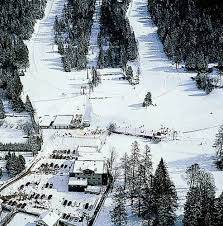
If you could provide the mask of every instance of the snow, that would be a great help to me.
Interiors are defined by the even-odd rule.
[[[73,173],[81,173],[86,170],[90,170],[94,172],[96,174],[103,174],[107,172],[105,165],[105,163],[104,161],[100,161],[94,160],[96,161],[84,160],[76,160],[74,164]]]
[[[34,222],[36,218],[35,216],[30,215],[23,213],[17,213],[13,218],[7,225],[8,226],[35,226]]]
[[[80,179],[74,177],[70,177],[69,180],[69,181],[68,185],[75,186],[87,186],[87,179],[80,178]]]
[[[38,222],[42,222],[46,224],[48,226],[54,226],[58,221],[60,217],[56,214],[53,212],[46,212],[42,214],[41,214],[38,220],[36,221]]]
[[[96,0],[95,9],[95,11],[93,17],[93,24],[91,30],[90,42],[89,49],[87,57],[88,61],[88,66],[89,68],[98,66],[97,65],[97,60],[99,53],[99,49],[97,44],[99,32],[100,30],[100,14],[102,1],[100,0]]]
[[[39,118],[39,123],[40,127],[49,127],[54,121],[55,119],[56,118],[48,115],[45,115]]]
[[[72,115],[78,102],[82,106],[84,103],[84,98],[80,97],[81,86],[88,83],[86,70],[80,71],[74,71],[71,73],[64,72],[61,61],[61,55],[55,51],[54,44],[54,34],[53,27],[55,16],[61,14],[64,6],[64,1],[58,0],[49,0],[47,4],[44,18],[35,24],[35,31],[30,41],[27,41],[27,45],[29,50],[29,56],[30,66],[25,75],[21,78],[24,89],[23,90],[23,98],[28,94],[33,105],[39,117],[43,116],[47,114],[51,116],[68,114]]]
[[[68,126],[70,125],[73,118],[73,116],[71,115],[57,115],[53,124],[53,126],[57,127],[64,126]]]

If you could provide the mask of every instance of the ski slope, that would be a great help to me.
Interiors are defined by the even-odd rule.
[[[74,112],[74,108],[78,105],[82,105],[84,102],[84,98],[80,97],[80,86],[87,83],[87,75],[86,71],[82,71],[69,73],[64,72],[61,61],[61,55],[57,52],[57,48],[54,44],[54,32],[53,28],[56,15],[60,16],[64,6],[64,1],[60,0],[48,0],[44,18],[36,23],[35,27],[35,31],[30,41],[27,41],[27,45],[29,50],[29,58],[30,66],[22,80],[24,88],[24,98],[26,94],[28,94],[36,110],[39,117],[44,115],[71,114]]]
[[[147,11],[147,0],[132,0],[128,13],[129,20],[138,41],[140,69],[141,69],[140,84],[134,87],[129,86],[127,82],[120,80],[114,75],[109,78],[104,78],[102,84],[97,88],[93,94],[95,98],[92,102],[96,125],[104,126],[110,122],[114,122],[119,126],[126,125],[126,129],[137,129],[143,127],[156,130],[162,126],[178,131],[178,140],[168,140],[155,144],[143,139],[119,135],[113,135],[108,138],[106,146],[107,152],[114,146],[120,158],[125,152],[130,153],[132,141],[137,140],[142,151],[146,144],[150,145],[155,169],[161,157],[163,157],[168,166],[171,177],[176,186],[179,200],[179,207],[177,212],[178,218],[177,225],[182,225],[181,220],[188,187],[185,178],[185,170],[194,163],[198,163],[204,169],[212,173],[215,180],[217,197],[223,190],[223,172],[217,170],[213,162],[214,161],[215,151],[212,146],[217,131],[219,127],[223,122],[222,117],[223,110],[221,101],[223,97],[222,90],[214,90],[209,96],[197,89],[195,84],[190,78],[196,74],[186,72],[183,67],[177,70],[167,58],[157,34],[157,29],[154,25]],[[96,226],[100,226],[101,222],[105,221],[107,225],[112,225],[111,221],[107,216],[113,204],[110,196],[109,196],[96,222]],[[157,105],[146,108],[142,108],[142,103],[147,91],[151,91],[153,98],[153,103]],[[130,213],[128,225],[138,225],[135,221],[135,216]],[[98,101],[96,97],[104,96],[109,98]]]

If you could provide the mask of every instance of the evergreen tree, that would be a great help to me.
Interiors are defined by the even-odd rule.
[[[126,201],[126,195],[124,190],[123,187],[118,187],[114,195],[114,199],[113,197],[114,203],[114,207],[110,214],[111,214],[111,218],[113,223],[118,226],[122,226],[127,224],[127,215],[125,207]]]
[[[212,225],[213,219],[214,206],[215,190],[214,180],[211,174],[206,172],[202,170],[196,165],[193,166],[188,170],[191,171],[191,169],[196,169],[195,173],[190,173],[191,177],[189,178],[190,182],[190,188],[188,193],[184,211],[184,225],[187,226],[208,226]],[[191,181],[192,181],[194,182],[192,184]]]
[[[121,159],[121,166],[123,170],[124,176],[124,190],[126,189],[128,176],[129,170],[130,169],[129,162],[129,158],[126,152],[123,157]]]
[[[177,207],[177,196],[175,187],[173,183],[170,179],[166,166],[163,160],[164,159],[161,159],[155,172],[153,180],[152,188],[153,198],[154,204],[153,215],[155,219],[155,225],[166,226],[173,225],[175,221],[176,216],[175,211]]]
[[[214,208],[213,220],[212,225],[215,226],[221,226],[223,221],[223,192],[219,197],[215,199]]]
[[[146,107],[152,105],[152,97],[151,92],[147,92],[147,93],[143,102],[143,107]]]
[[[6,157],[6,168],[8,172],[9,175],[11,176],[15,176],[20,173],[25,169],[25,161],[24,157],[20,155],[18,157],[14,154],[16,153],[9,153]]]
[[[6,117],[5,114],[3,103],[1,98],[0,100],[0,119],[4,119]]]
[[[131,151],[131,155],[129,161],[129,166],[130,166],[127,178],[128,182],[129,194],[131,201],[132,206],[133,206],[135,198],[137,198],[138,186],[139,186],[137,181],[138,177],[140,160],[140,151],[139,146],[137,141],[136,141],[132,144]]]
[[[131,66],[128,66],[126,72],[126,79],[130,81],[133,77],[133,71]]]
[[[29,113],[34,113],[35,112],[33,108],[32,104],[28,95],[26,97],[25,107],[26,111],[31,112]]]
[[[216,135],[215,141],[213,145],[213,146],[217,151],[216,153],[217,159],[216,163],[219,168],[222,169],[223,169],[223,124],[219,129],[218,133]]]

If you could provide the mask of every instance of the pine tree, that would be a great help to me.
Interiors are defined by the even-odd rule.
[[[124,189],[126,189],[127,184],[127,180],[130,167],[129,164],[129,158],[126,152],[123,157],[121,159],[121,166],[123,170],[124,176]]]
[[[223,124],[219,129],[218,133],[216,135],[215,141],[213,145],[213,146],[217,151],[216,153],[217,159],[216,163],[219,168],[222,169],[223,169]]]
[[[166,166],[163,160],[164,159],[161,159],[155,172],[153,180],[152,189],[154,205],[153,215],[155,219],[155,225],[166,226],[173,225],[175,221],[176,216],[175,211],[177,207],[177,195],[175,187],[173,183],[170,179]]]
[[[4,119],[6,116],[5,115],[4,106],[1,98],[0,100],[0,119]]]
[[[146,107],[152,105],[152,97],[151,92],[147,92],[147,93],[143,102],[143,107]]]
[[[133,77],[133,71],[131,66],[128,66],[126,72],[126,79],[130,81]]]
[[[28,95],[26,97],[25,107],[26,111],[31,112],[29,113],[34,113],[35,112],[33,108],[32,104]]]
[[[14,154],[16,153],[9,153],[6,157],[6,168],[8,172],[9,175],[14,176],[15,176],[20,173],[25,169],[25,161],[24,157],[20,155],[18,157]]]
[[[114,199],[113,197],[114,203],[114,207],[112,211],[110,212],[111,216],[111,219],[114,224],[118,226],[122,226],[127,224],[127,215],[125,207],[126,202],[126,198],[125,189],[124,191],[123,187],[118,187],[114,195]]]
[[[214,207],[214,211],[213,218],[212,226],[222,226],[223,218],[223,192],[219,197],[215,199]]]
[[[132,144],[131,149],[131,155],[129,159],[129,166],[130,166],[128,175],[127,176],[128,186],[129,190],[129,194],[131,201],[131,205],[133,206],[135,198],[137,197],[138,187],[138,182],[137,182],[139,170],[140,162],[140,151],[139,146],[137,141],[136,141]]]
[[[189,175],[191,175],[191,176],[188,181],[193,181],[193,183],[189,183],[190,187],[189,191],[187,195],[187,198],[184,211],[184,225],[187,226],[208,226],[212,225],[213,219],[214,206],[215,190],[214,180],[211,174],[206,172],[202,170],[196,165],[193,165],[197,167],[195,167],[191,166],[189,171],[196,168],[196,169],[195,173]],[[190,178],[193,177],[193,179]]]

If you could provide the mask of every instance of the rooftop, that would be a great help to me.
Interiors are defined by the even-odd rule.
[[[107,172],[106,169],[105,164],[103,160],[93,160],[95,161],[89,160],[78,160],[76,161],[75,161],[73,169],[73,173],[81,173],[86,170],[90,170],[94,172],[96,174],[103,174]]]
[[[45,115],[39,118],[39,124],[40,126],[44,126],[49,127],[54,120],[56,118],[48,115]]]
[[[38,218],[37,222],[43,222],[48,226],[54,226],[60,218],[56,213],[52,212],[44,212],[44,213],[40,215],[39,220]]]
[[[87,186],[87,179],[79,178],[81,179],[79,179],[75,177],[71,177],[70,176],[68,185],[75,186]]]
[[[73,115],[57,115],[54,121],[53,125],[55,126],[59,126],[70,125],[73,118]]]

